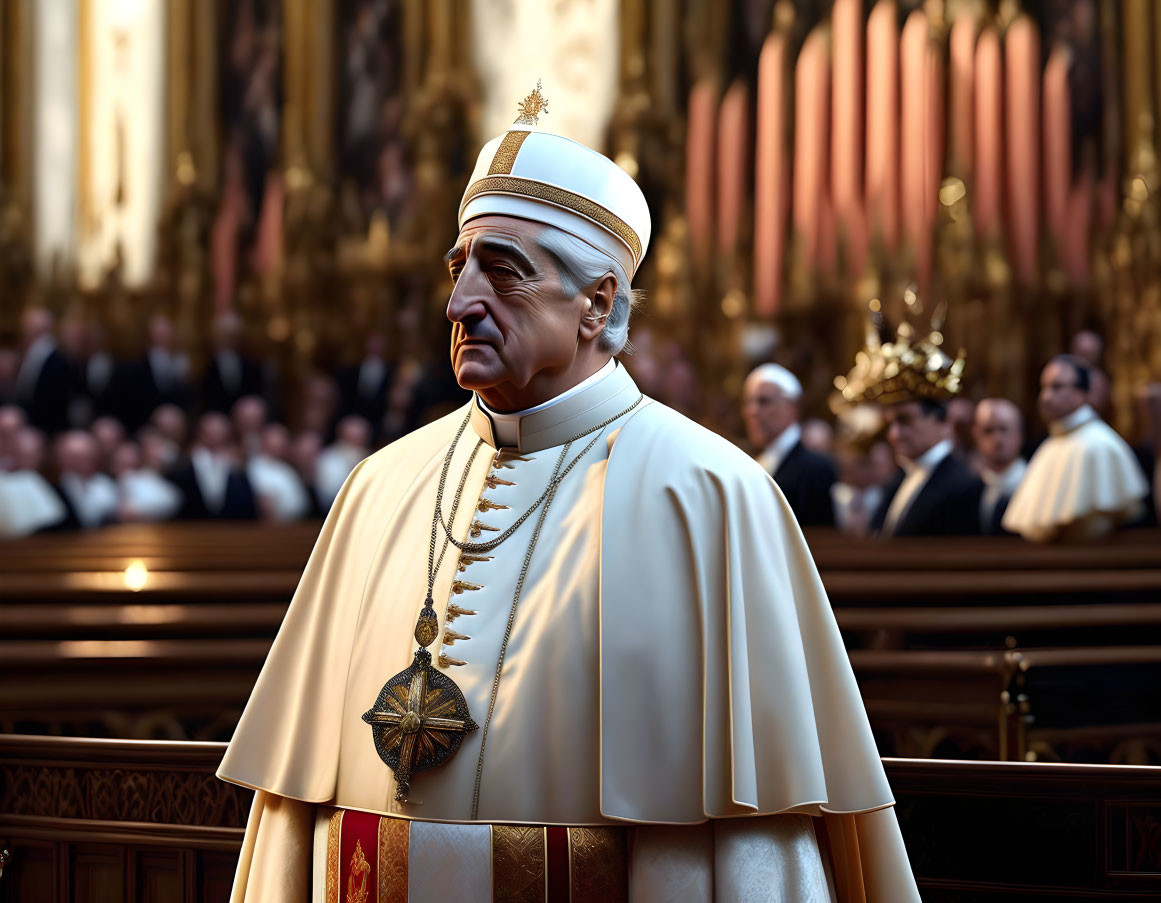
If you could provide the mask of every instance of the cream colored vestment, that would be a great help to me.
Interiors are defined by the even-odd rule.
[[[521,418],[518,454],[496,455],[489,418],[474,404],[404,438],[359,464],[334,504],[221,768],[219,776],[260,790],[240,866],[235,899],[267,899],[246,875],[268,874],[288,840],[309,846],[314,819],[296,800],[434,822],[699,825],[709,818],[846,813],[828,818],[833,879],[840,899],[918,900],[891,806],[892,800],[839,634],[808,550],[786,503],[766,473],[734,446],[648,399],[605,429],[563,482],[549,509],[511,627],[498,685],[495,670],[511,613],[513,590],[538,517],[533,515],[485,561],[463,562],[452,546],[434,584],[442,624],[450,602],[465,611],[447,625],[459,636],[431,650],[463,691],[478,725],[448,764],[413,779],[410,803],[396,804],[394,777],[375,752],[369,727],[361,719],[386,680],[411,662],[413,623],[425,596],[427,547],[439,473],[450,441],[470,409],[471,421],[453,455],[443,508],[448,515],[456,486],[478,443],[451,532],[462,540],[474,520],[502,531],[542,493],[566,440],[626,410],[640,394],[623,367],[559,403]],[[751,841],[767,849],[785,830],[760,817],[752,821]],[[659,829],[643,829],[637,846],[654,862],[665,860],[650,837]],[[729,832],[711,848],[738,849],[739,836]],[[597,433],[573,443],[562,462],[571,461]],[[698,828],[683,835],[697,849]]]
[[[1013,495],[1002,521],[1003,528],[1034,541],[1061,539],[1081,540],[1098,536],[1140,515],[1149,489],[1140,467],[1128,444],[1086,404],[1061,422],[1052,425],[1050,437],[1037,449],[1020,484]]]

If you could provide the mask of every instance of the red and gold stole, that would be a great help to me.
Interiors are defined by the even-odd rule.
[[[453,844],[457,829],[489,830],[490,861],[480,863],[478,882],[490,881],[493,900],[515,903],[620,903],[628,898],[628,828],[497,825],[450,825],[408,821],[348,810],[337,810],[330,818],[327,837],[326,903],[409,903],[409,895],[422,876],[411,874],[412,844],[424,831],[440,831]]]

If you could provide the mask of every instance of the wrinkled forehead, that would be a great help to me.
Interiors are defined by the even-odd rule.
[[[537,250],[537,240],[546,227],[541,223],[516,217],[501,215],[488,215],[471,219],[462,226],[452,249],[464,252],[471,246],[493,239],[496,245],[510,244],[530,254]]]

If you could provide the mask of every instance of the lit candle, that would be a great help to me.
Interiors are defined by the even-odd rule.
[[[1043,118],[1045,213],[1046,227],[1056,243],[1058,252],[1062,249],[1072,186],[1071,135],[1071,110],[1068,81],[1071,53],[1066,45],[1058,44],[1051,52],[1043,74]]]
[[[862,32],[862,0],[834,0],[832,15],[833,41],[833,80],[831,114],[831,194],[837,216],[843,217],[856,204],[861,194],[861,171],[863,160]]]
[[[974,71],[976,48],[977,19],[971,11],[964,11],[959,14],[952,25],[949,38],[950,69],[949,80],[951,135],[951,170],[956,175],[970,181],[973,167],[974,115]]]
[[[908,15],[900,40],[901,108],[900,158],[901,178],[901,207],[903,234],[920,270],[926,257],[925,249],[929,241],[929,228],[926,207],[929,131],[928,70],[928,25],[926,16],[920,9]]]
[[[1010,26],[1005,37],[1005,77],[1007,92],[1006,118],[1007,134],[1007,192],[1009,200],[1009,239],[1014,272],[1020,283],[1031,284],[1036,276],[1038,259],[1039,223],[1039,116],[1040,54],[1039,35],[1035,24],[1027,15],[1021,15]]]
[[[858,276],[866,259],[867,242],[862,210],[862,172],[864,164],[863,131],[864,98],[863,91],[863,0],[835,0],[832,12],[833,46],[833,77],[831,119],[831,197],[837,234],[830,242],[837,252],[837,239],[841,239],[847,254],[846,261],[849,273]],[[824,234],[824,252],[828,240]]]
[[[827,35],[822,25],[810,32],[803,45],[796,65],[795,124],[795,147],[793,189],[793,222],[800,239],[805,261],[812,265],[818,262],[819,242],[819,220],[825,191],[828,154],[828,128],[829,68]]]
[[[723,253],[731,253],[736,250],[747,188],[748,162],[748,125],[749,113],[747,85],[739,79],[728,89],[722,101],[718,119],[718,218],[718,248]]]
[[[978,38],[975,57],[975,105],[974,220],[977,234],[994,239],[1001,228],[1001,192],[1003,165],[1002,152],[1002,113],[1003,109],[1001,51],[998,34],[993,26],[984,27]]]
[[[866,100],[867,122],[866,177],[866,203],[872,232],[880,239],[888,250],[895,250],[898,238],[899,170],[899,44],[896,25],[897,9],[894,0],[879,0],[869,14],[867,24],[867,81]]]
[[[711,246],[713,203],[713,175],[716,105],[716,90],[711,78],[703,78],[694,84],[690,96],[688,109],[686,198],[689,238],[695,262],[707,263]]]
[[[780,306],[788,204],[789,164],[786,142],[787,110],[787,45],[785,35],[776,33],[767,38],[760,55],[757,84],[757,115],[755,161],[754,288],[755,308],[760,315],[775,314]]]

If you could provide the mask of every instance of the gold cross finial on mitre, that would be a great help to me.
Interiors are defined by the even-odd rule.
[[[542,85],[539,78],[536,87],[525,99],[518,104],[519,114],[514,124],[534,125],[538,124],[539,113],[548,113],[548,103],[541,93]]]

